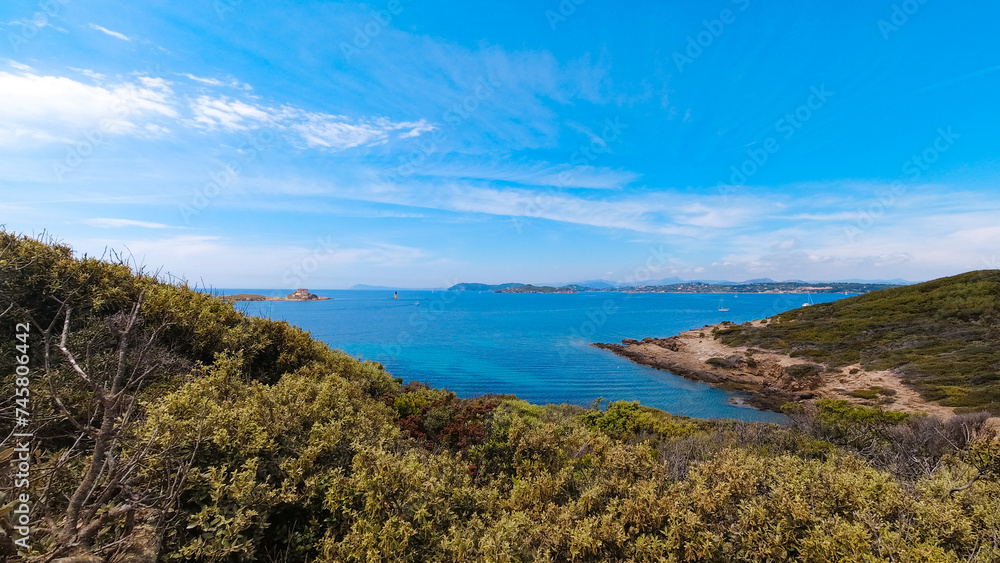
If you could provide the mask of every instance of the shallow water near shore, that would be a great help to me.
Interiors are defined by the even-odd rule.
[[[734,404],[742,396],[640,365],[589,345],[593,342],[619,342],[622,338],[664,337],[725,320],[740,322],[761,318],[802,305],[810,297],[800,294],[633,294],[599,292],[572,294],[496,294],[488,292],[401,291],[395,300],[391,291],[311,290],[333,300],[314,302],[239,302],[236,307],[248,314],[282,320],[311,332],[312,336],[359,358],[381,362],[395,376],[449,389],[463,398],[485,394],[513,394],[532,403],[566,403],[590,406],[599,396],[607,400],[638,400],[643,404],[682,416],[768,421],[783,421],[783,415]],[[813,294],[812,302],[819,303],[845,298],[843,294]],[[239,292],[284,295],[287,291],[226,289],[225,293]],[[720,304],[730,311],[719,312]]]

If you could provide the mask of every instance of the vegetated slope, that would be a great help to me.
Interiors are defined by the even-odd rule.
[[[211,296],[132,273],[126,264],[73,258],[70,249],[0,231],[0,373],[11,374],[18,365],[30,365],[31,484],[27,491],[4,479],[0,493],[0,560],[12,559],[18,550],[31,561],[406,561],[826,560],[991,561],[1000,558],[1000,450],[984,429],[985,416],[965,415],[946,422],[828,402],[813,411],[792,413],[795,426],[683,419],[631,403],[614,403],[603,410],[561,405],[535,406],[508,396],[461,399],[448,392],[393,379],[379,364],[354,360],[285,323],[248,317]],[[19,494],[31,494],[30,550],[19,549],[20,532],[9,521]],[[0,380],[1,433],[14,431],[15,388],[25,383],[6,376]],[[0,446],[0,474],[11,475],[17,460],[9,437]],[[29,353],[14,348],[18,322],[30,324]]]
[[[859,363],[867,369],[895,370],[925,398],[967,411],[984,410],[1000,415],[1000,270],[983,270],[935,280],[929,282],[884,290],[835,302],[800,308],[776,315],[763,327],[737,325],[716,331],[718,336],[726,344],[755,346],[810,358],[837,367]]]
[[[493,291],[499,289],[505,289],[523,286],[526,284],[518,283],[490,284],[477,283],[459,283],[447,288],[450,291]]]
[[[529,284],[501,289],[497,289],[493,292],[500,293],[577,293],[576,289],[569,286],[558,287],[548,286],[539,286]]]

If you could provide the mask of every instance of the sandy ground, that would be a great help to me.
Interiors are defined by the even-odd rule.
[[[925,400],[891,371],[869,371],[855,365],[823,372],[815,376],[797,379],[791,377],[784,371],[789,365],[814,363],[807,360],[769,351],[753,350],[749,355],[747,347],[729,347],[714,339],[712,333],[713,326],[683,332],[674,337],[663,339],[625,340],[622,345],[594,344],[638,363],[670,371],[678,375],[748,392],[754,396],[753,405],[765,408],[775,408],[786,401],[813,401],[821,399],[839,399],[870,407],[875,406],[903,412],[928,414],[946,418],[954,416],[954,409]],[[873,399],[858,398],[850,393],[857,391],[865,391],[877,387],[890,390]],[[711,358],[731,358],[736,356],[736,367],[717,367],[705,363]],[[992,418],[990,424],[1000,429],[1000,418]]]
[[[797,384],[793,381],[785,381],[782,385],[802,394],[804,390],[815,395],[814,399],[840,399],[867,406],[879,406],[903,412],[932,414],[946,419],[954,415],[954,410],[925,400],[913,389],[902,383],[900,377],[890,371],[865,371],[859,364],[840,368],[836,371],[822,373],[807,384]],[[680,334],[681,350],[695,361],[702,364],[710,358],[737,355],[746,356],[747,347],[732,348],[713,338],[710,329],[689,331]],[[785,367],[797,364],[808,364],[812,362],[778,353],[755,350],[752,356],[759,366],[769,366],[763,369],[772,372],[777,384],[782,384],[773,366],[779,366],[782,373]],[[855,391],[867,390],[873,387],[879,387],[896,391],[894,395],[873,400],[860,398],[850,394]],[[884,400],[892,402],[880,403]]]

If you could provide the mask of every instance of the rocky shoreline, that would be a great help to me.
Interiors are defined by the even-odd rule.
[[[622,343],[592,343],[595,347],[607,350],[642,365],[663,370],[690,379],[705,382],[725,389],[748,394],[747,404],[760,409],[778,411],[788,402],[804,403],[822,399],[840,399],[867,406],[875,406],[906,412],[931,414],[947,418],[954,415],[953,409],[924,400],[917,392],[902,383],[899,376],[889,371],[868,371],[858,365],[835,368],[767,350],[728,346],[716,340],[713,331],[728,323],[688,331],[666,338],[623,339]]]

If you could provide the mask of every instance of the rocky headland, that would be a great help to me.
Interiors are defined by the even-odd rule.
[[[867,406],[879,406],[896,411],[932,414],[947,418],[954,416],[954,409],[925,400],[913,389],[902,382],[900,376],[889,370],[879,371],[864,370],[859,364],[831,369],[823,364],[777,352],[746,347],[727,346],[715,338],[714,331],[730,325],[723,323],[683,332],[668,338],[624,339],[621,344],[595,343],[591,345],[607,350],[640,364],[749,395],[747,403],[758,408],[777,411],[787,402],[808,402],[823,399],[840,399]],[[767,321],[754,321],[753,325],[762,326]]]

